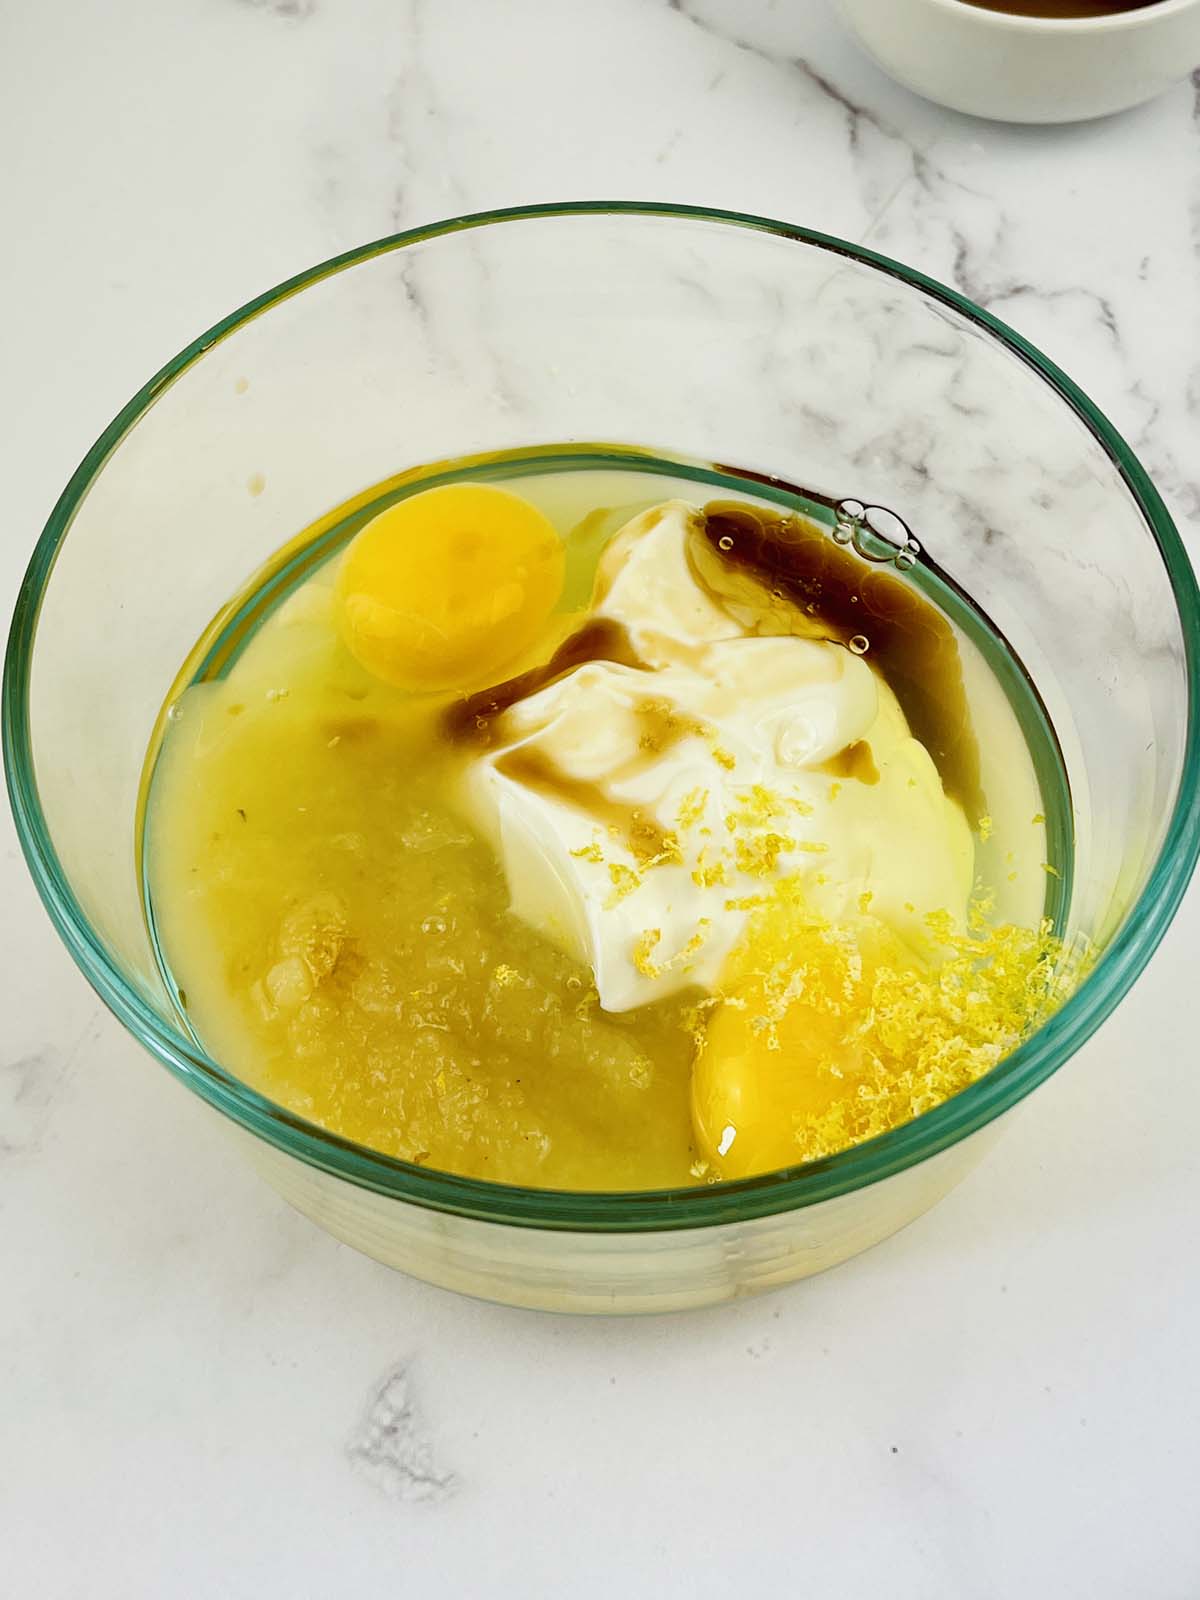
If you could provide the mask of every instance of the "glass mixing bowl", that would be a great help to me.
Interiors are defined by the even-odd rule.
[[[836,239],[765,219],[654,205],[583,203],[468,216],[382,240],[312,269],[238,310],[168,363],[107,427],[68,485],[37,546],[16,607],[4,677],[4,755],[13,810],[30,869],[57,929],[88,979],[131,1034],[230,1126],[267,1181],[324,1228],[375,1257],[435,1283],[519,1305],[586,1311],[664,1310],[742,1296],[826,1268],[883,1238],[929,1207],[980,1159],[1004,1115],[1078,1049],[1129,987],[1166,929],[1197,857],[1198,591],[1179,538],[1155,490],[1123,440],[1062,372],[993,317],[916,271]],[[478,452],[581,439],[647,446],[658,454],[727,463],[900,512],[931,554],[999,626],[1032,675],[1060,738],[1074,805],[1074,866],[1066,932],[1093,940],[1100,958],[1072,999],[1017,1051],[973,1087],[904,1127],[828,1159],[741,1182],[669,1192],[571,1193],[492,1185],[406,1164],[335,1137],[263,1098],[190,1043],[161,984],[144,917],[133,843],[139,776],[156,715],[184,656],[215,614],[272,552],[330,508],[406,467]]]

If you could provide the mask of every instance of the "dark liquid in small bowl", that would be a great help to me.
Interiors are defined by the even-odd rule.
[[[962,0],[967,4],[983,9],[1029,17],[1052,18],[1098,18],[1148,8],[1161,0]]]

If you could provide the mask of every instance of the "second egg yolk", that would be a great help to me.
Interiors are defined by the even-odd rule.
[[[431,489],[400,501],[379,514],[360,531],[343,556],[337,579],[337,605],[342,636],[351,653],[373,676],[410,690],[441,690],[476,686],[527,650],[536,640],[560,596],[564,579],[564,550],[556,530],[540,510],[513,493],[490,485],[456,484]]]
[[[753,917],[744,944],[732,954],[720,982],[725,1001],[714,1011],[693,1069],[692,1106],[696,1140],[716,1174],[727,1181],[790,1166],[802,1158],[798,1133],[854,1096],[866,1067],[857,1033],[869,1006],[874,973],[882,966],[909,967],[911,959],[881,922],[864,917],[853,930],[853,940],[829,936],[829,929],[808,919],[799,906],[783,898]]]

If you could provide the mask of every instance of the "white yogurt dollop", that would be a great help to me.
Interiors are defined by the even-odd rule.
[[[780,607],[772,608],[769,633],[745,606],[726,607],[696,578],[688,552],[697,513],[682,501],[671,501],[635,518],[613,539],[600,565],[592,615],[623,626],[640,667],[592,660],[510,707],[497,724],[497,740],[467,771],[466,803],[503,863],[514,912],[592,970],[603,1008],[621,1012],[693,986],[711,991],[754,906],[781,876],[800,877],[813,911],[834,920],[870,910],[918,952],[927,943],[926,915],[940,910],[961,922],[972,883],[973,845],[962,810],[945,796],[934,761],[910,732],[895,695],[865,661],[840,644],[778,632]],[[849,750],[848,775],[832,775],[827,765]]]

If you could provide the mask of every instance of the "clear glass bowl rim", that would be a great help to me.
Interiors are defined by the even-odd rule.
[[[893,1176],[962,1140],[1012,1107],[1067,1060],[1109,1015],[1145,966],[1180,903],[1200,851],[1200,807],[1194,800],[1200,775],[1200,593],[1182,541],[1165,506],[1130,447],[1088,397],[1052,362],[1007,325],[947,286],[889,257],[821,232],[759,216],[686,205],[600,200],[519,206],[469,214],[394,234],[342,253],[278,285],[227,316],[168,362],[121,410],[87,453],[58,500],[35,547],[18,595],[6,651],[2,697],[3,754],[9,797],[25,859],[54,926],[94,990],[134,1037],[192,1091],[250,1133],[306,1163],[359,1186],[425,1207],[500,1223],[564,1231],[633,1232],[694,1228],[763,1217],[822,1202]],[[1158,547],[1174,594],[1184,638],[1188,705],[1181,784],[1164,841],[1147,882],[1124,924],[1077,992],[1048,1022],[986,1076],[940,1106],[897,1129],[826,1159],[736,1182],[683,1189],[627,1192],[578,1192],[508,1186],[426,1169],[357,1145],[295,1116],[244,1085],[167,1024],[118,972],[71,889],[51,841],[36,787],[30,737],[29,682],[40,604],[76,511],[105,462],[144,412],[212,346],[246,323],[309,286],[359,263],[425,241],[483,227],[596,216],[685,220],[764,233],[849,258],[952,307],[1013,353],[1075,412],[1103,448],[1134,499]]]

